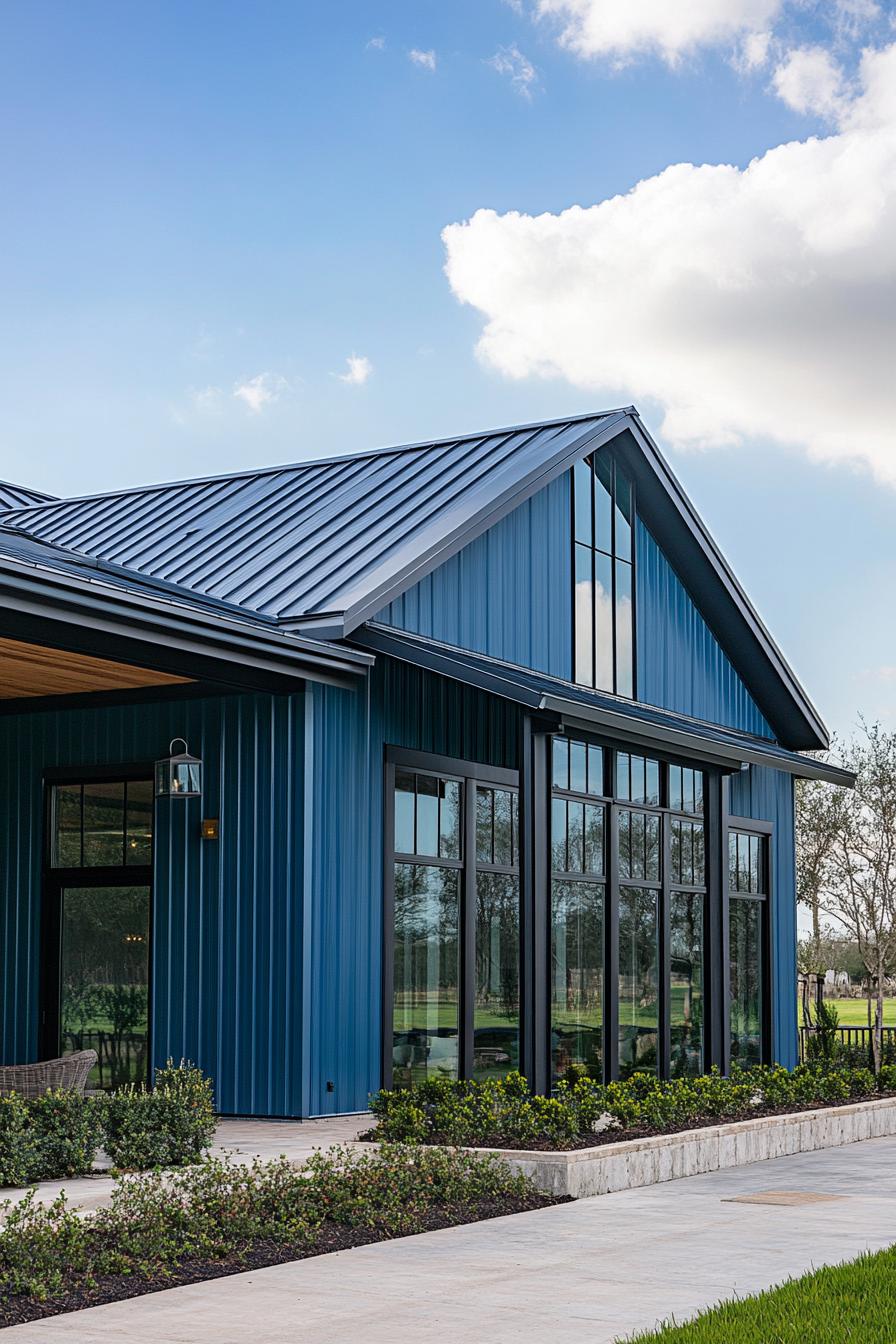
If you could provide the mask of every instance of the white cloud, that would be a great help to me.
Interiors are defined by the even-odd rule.
[[[533,91],[538,86],[538,77],[536,69],[529,59],[523,54],[514,43],[509,46],[502,46],[487,63],[500,74],[508,76],[513,87],[524,99],[531,100]]]
[[[469,221],[445,228],[446,272],[456,297],[480,310],[485,320],[477,351],[485,363],[511,378],[561,377],[594,393],[596,403],[652,401],[663,409],[663,438],[681,446],[719,446],[758,436],[803,448],[817,460],[867,462],[880,477],[896,485],[896,383],[892,369],[896,341],[896,44],[862,56],[857,95],[841,112],[836,135],[780,145],[741,169],[728,165],[675,164],[619,197],[538,217],[480,209]]]
[[[386,49],[386,39],[382,36],[374,36],[366,44],[367,49],[382,51]]]
[[[737,72],[743,75],[748,75],[762,68],[768,61],[772,40],[772,34],[768,31],[750,32],[743,40],[739,48],[734,55],[732,63]]]
[[[408,53],[409,59],[415,64],[431,71],[435,71],[437,63],[437,58],[434,50],[427,50],[411,49]]]
[[[814,114],[835,121],[844,113],[848,99],[848,89],[843,70],[827,48],[820,46],[806,46],[789,51],[774,72],[772,82],[775,92],[793,110],[802,114]]]
[[[701,47],[724,45],[735,46],[750,35],[765,33],[782,8],[783,0],[536,0],[535,11],[537,17],[555,19],[560,23],[560,42],[581,57],[610,57],[621,63],[643,54],[658,54],[671,65]]]
[[[347,357],[347,372],[337,375],[341,381],[351,385],[359,386],[365,384],[373,373],[373,365],[369,358],[352,354]]]
[[[252,413],[258,414],[267,406],[277,401],[287,386],[286,380],[278,375],[268,372],[264,372],[234,385],[232,396],[243,402]]]

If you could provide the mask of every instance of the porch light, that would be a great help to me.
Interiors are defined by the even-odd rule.
[[[169,744],[169,756],[155,762],[155,797],[187,798],[201,796],[201,759],[190,754],[186,740],[182,738],[175,738]],[[182,743],[184,751],[176,754],[174,748],[178,742]]]

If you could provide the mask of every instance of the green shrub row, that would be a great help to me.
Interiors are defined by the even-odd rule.
[[[154,1088],[129,1087],[100,1098],[63,1090],[49,1091],[40,1097],[26,1099],[16,1094],[0,1095],[0,1186],[19,1186],[46,1179],[62,1179],[90,1172],[98,1148],[105,1150],[114,1166],[124,1170],[177,1166],[197,1161],[212,1139],[215,1123],[211,1082],[198,1068],[183,1062],[177,1067],[170,1060],[165,1068],[157,1070]]]
[[[626,1081],[603,1084],[575,1076],[560,1083],[552,1097],[533,1096],[524,1077],[513,1072],[504,1079],[480,1082],[432,1079],[408,1089],[378,1092],[370,1102],[377,1121],[374,1137],[385,1142],[436,1143],[497,1146],[506,1143],[534,1142],[559,1147],[611,1128],[622,1138],[629,1132],[663,1132],[743,1118],[762,1111],[830,1104],[874,1097],[879,1092],[896,1091],[896,1068],[887,1065],[877,1077],[867,1068],[829,1068],[804,1064],[791,1071],[778,1066],[733,1071],[728,1078],[715,1071],[701,1077],[663,1081],[643,1073]]]
[[[62,1292],[87,1292],[106,1275],[159,1279],[185,1261],[243,1260],[259,1244],[296,1248],[297,1254],[311,1245],[324,1224],[370,1229],[388,1238],[423,1230],[432,1209],[468,1210],[501,1197],[535,1195],[530,1181],[496,1159],[449,1150],[391,1145],[367,1152],[340,1147],[317,1153],[296,1169],[285,1158],[246,1167],[212,1157],[178,1172],[123,1176],[118,1179],[110,1206],[79,1217],[61,1196],[49,1206],[39,1204],[31,1191],[20,1204],[0,1204],[6,1222],[0,1230],[0,1303],[22,1295],[41,1300]]]

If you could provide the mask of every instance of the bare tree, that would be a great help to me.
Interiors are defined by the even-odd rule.
[[[799,899],[813,909],[813,927],[818,944],[821,940],[820,915],[825,914],[837,922],[856,943],[866,972],[870,1022],[873,999],[875,1012],[872,1042],[875,1069],[880,1067],[882,1051],[883,1004],[886,972],[896,958],[896,734],[860,720],[861,733],[839,748],[843,764],[858,777],[854,792],[811,781],[801,783],[798,800],[797,855],[797,886]]]

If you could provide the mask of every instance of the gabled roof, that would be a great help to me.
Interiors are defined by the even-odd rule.
[[[473,526],[488,527],[510,492],[539,489],[544,472],[563,454],[573,460],[601,440],[602,432],[624,420],[624,413],[609,413],[269,469],[117,492],[22,509],[2,519],[35,537],[287,621],[334,613],[348,629],[384,604],[396,583],[443,558],[446,545]]]
[[[2,522],[58,546],[260,615],[291,629],[330,638],[345,638],[398,596],[588,454],[611,442],[638,483],[638,509],[780,740],[792,749],[826,748],[827,729],[634,410],[629,408],[353,455],[41,504],[2,515]]]
[[[0,481],[0,510],[15,509],[35,504],[40,504],[52,501],[55,497],[46,493],[5,481]]]

